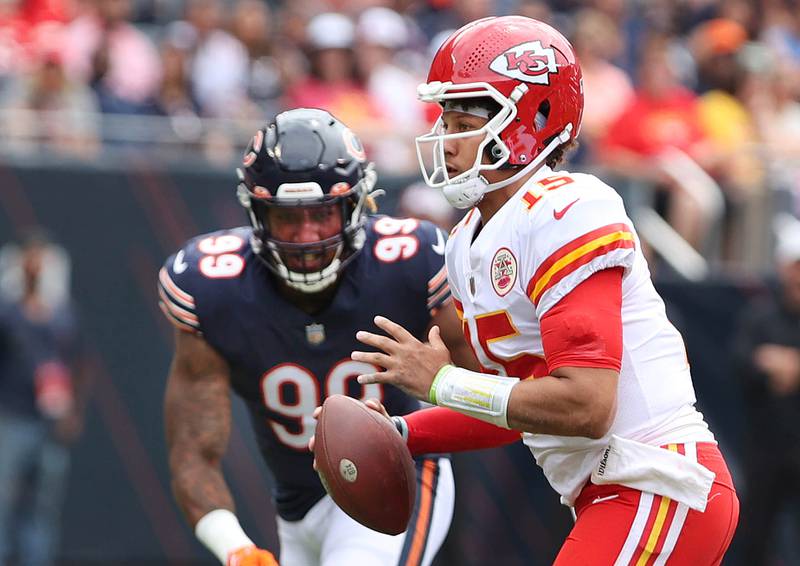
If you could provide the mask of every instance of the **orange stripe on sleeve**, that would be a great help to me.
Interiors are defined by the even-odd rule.
[[[430,279],[428,285],[428,292],[430,293],[436,291],[437,289],[446,278],[447,276],[447,270],[445,265],[443,265],[439,272]]]
[[[173,316],[179,319],[183,322],[190,325],[199,325],[199,320],[197,315],[178,306],[169,298],[162,288],[159,288],[158,291],[163,303]]]
[[[176,318],[172,314],[167,308],[163,301],[159,301],[159,306],[169,322],[179,329],[190,333],[197,334],[199,331],[199,329],[181,322]]]
[[[430,297],[427,302],[427,306],[429,310],[439,305],[440,302],[445,298],[450,295],[450,291],[449,287],[445,285],[435,294]]]
[[[183,305],[194,310],[195,307],[194,298],[190,295],[179,288],[172,280],[167,271],[163,266],[159,272],[159,280],[167,292]]]

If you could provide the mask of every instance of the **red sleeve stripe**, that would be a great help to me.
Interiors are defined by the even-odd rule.
[[[163,287],[159,286],[159,295],[163,303],[173,316],[183,322],[183,323],[195,326],[199,326],[199,320],[196,314],[182,308],[174,303],[166,293],[164,292]]]
[[[428,290],[429,294],[434,293],[447,278],[447,272],[446,265],[443,265],[439,272],[430,279],[428,283]]]
[[[537,304],[543,293],[554,286],[564,278],[582,266],[603,255],[613,250],[634,247],[634,237],[625,224],[613,224],[595,230],[576,239],[561,247],[542,263],[528,284],[526,291],[533,302]]]
[[[199,329],[184,323],[175,318],[172,314],[167,308],[163,301],[159,301],[159,306],[166,317],[174,326],[181,330],[192,333],[198,333]]]
[[[159,280],[165,290],[175,301],[191,309],[195,309],[195,303],[193,297],[179,288],[172,280],[167,272],[166,268],[162,267],[159,273]]]

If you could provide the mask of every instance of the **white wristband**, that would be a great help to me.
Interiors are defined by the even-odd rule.
[[[216,509],[203,516],[197,523],[195,527],[195,536],[220,560],[223,565],[227,564],[229,553],[246,546],[255,546],[243,531],[237,518],[231,511],[224,509]]]
[[[520,380],[516,378],[512,378],[474,372],[447,364],[438,372],[430,391],[430,400],[437,405],[447,407],[476,418],[504,428],[509,428],[507,418],[507,408],[512,389]]]

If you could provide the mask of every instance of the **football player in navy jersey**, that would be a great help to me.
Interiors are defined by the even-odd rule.
[[[230,390],[239,395],[247,405],[262,455],[275,478],[274,492],[282,564],[292,566],[430,564],[443,541],[452,519],[454,486],[449,460],[439,457],[418,458],[418,502],[406,535],[391,536],[371,531],[345,515],[326,494],[312,465],[313,456],[306,448],[314,428],[313,411],[327,396],[339,393],[361,399],[378,398],[392,414],[403,415],[418,409],[418,402],[391,386],[358,384],[356,377],[380,368],[350,359],[359,329],[372,327],[378,313],[397,321],[422,340],[435,325],[461,365],[474,363],[450,297],[443,258],[445,234],[429,222],[371,215],[376,175],[357,137],[329,113],[314,109],[296,109],[278,115],[272,123],[257,132],[245,152],[237,193],[251,226],[197,236],[166,261],[159,274],[160,307],[175,326],[175,352],[166,390],[165,417],[174,495],[198,537],[225,565],[275,565],[273,554],[256,547],[243,531],[235,515],[233,499],[223,477],[220,462],[227,445],[231,419]]]

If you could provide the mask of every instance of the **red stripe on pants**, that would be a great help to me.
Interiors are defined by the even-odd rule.
[[[671,500],[650,553],[646,555],[647,546],[663,498],[618,485],[586,485],[576,501],[577,520],[554,563],[555,566],[611,566],[615,564],[629,535],[636,537],[636,544],[627,563],[637,566],[651,566],[668,554],[667,566],[716,566],[720,563],[732,539],[738,520],[739,504],[729,471],[722,455],[714,443],[698,443],[697,448],[698,462],[716,474],[709,496],[705,512],[701,513]],[[635,521],[640,505],[649,503],[646,520]],[[679,452],[684,453],[683,447],[679,444]]]

